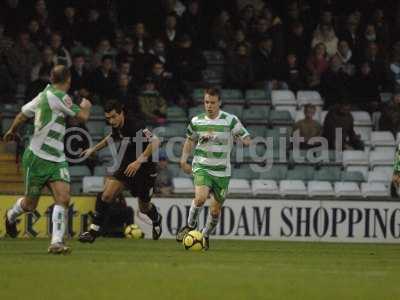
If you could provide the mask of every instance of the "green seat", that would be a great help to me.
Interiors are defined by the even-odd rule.
[[[267,128],[266,136],[268,139],[272,138],[273,144],[273,148],[275,149],[279,149],[280,147],[280,143],[284,144],[282,143],[284,142],[279,140],[282,138],[282,139],[286,139],[286,145],[288,145],[288,137],[287,130],[280,129],[279,127],[274,127],[276,128],[268,129]]]
[[[79,165],[74,165],[69,167],[69,172],[71,177],[73,181],[76,181],[85,176],[91,176],[91,173],[88,167],[87,166]]]
[[[247,109],[243,110],[243,117],[242,115],[243,120],[246,120],[246,122],[251,121],[262,121],[267,122],[269,117],[269,113],[270,111],[269,107],[254,107],[254,106]]]
[[[203,99],[204,97],[204,89],[202,88],[198,89],[194,89],[193,94],[193,98],[196,100]]]
[[[286,179],[291,180],[298,180],[309,181],[313,179],[315,170],[314,169],[312,166],[295,166],[294,169],[290,170],[288,170],[286,177]]]
[[[277,181],[285,179],[288,171],[286,165],[272,165],[272,167],[268,170],[260,173],[259,178],[260,179],[271,180],[275,180]]]
[[[187,117],[186,118],[186,113],[181,107],[175,106],[171,106],[173,107],[168,107],[167,112],[167,120],[170,121],[186,121]]]
[[[103,136],[104,132],[104,128],[106,127],[106,123],[104,121],[98,120],[99,121],[90,120],[90,121],[86,123],[86,125],[91,136]]]
[[[189,111],[189,117],[190,121],[194,116],[196,116],[205,112],[204,107],[204,105],[198,105],[198,106],[190,108]]]
[[[293,122],[293,120],[290,113],[288,111],[272,110],[271,109],[269,116],[269,121],[273,124],[292,124]]]
[[[91,108],[91,116],[99,116],[104,117],[104,110],[102,106],[98,105],[93,105]]]
[[[246,165],[242,165],[238,168],[232,168],[231,170],[232,174],[231,177],[237,179],[244,179],[251,180],[257,178],[258,176],[250,167],[248,164],[244,164]]]
[[[245,99],[248,100],[260,100],[267,101],[267,97],[264,90],[260,89],[249,89],[251,90],[246,90],[245,95]]]
[[[258,137],[265,137],[266,135],[267,129],[265,125],[250,125],[246,127],[253,138]]]
[[[343,171],[341,174],[341,180],[345,182],[355,182],[360,183],[365,181],[364,177],[362,173],[358,171]]]
[[[180,172],[180,168],[179,164],[173,163],[169,163],[167,167],[167,169],[171,172],[173,177],[178,177],[178,176]]]
[[[243,101],[244,98],[242,93],[240,90],[234,89],[222,89],[221,92],[221,99],[224,100],[239,100]]]
[[[185,124],[179,123],[171,123],[173,124],[168,124],[168,126],[162,127],[158,127],[156,131],[155,129],[154,132],[157,136],[167,138],[180,137],[184,137],[186,134],[186,130],[187,126]]]
[[[243,106],[241,105],[224,105],[222,109],[222,110],[227,112],[236,116],[240,119],[241,119],[243,110]]]
[[[314,180],[321,181],[327,181],[331,182],[340,181],[341,177],[341,171],[340,167],[324,167],[324,166],[319,170],[314,173]]]

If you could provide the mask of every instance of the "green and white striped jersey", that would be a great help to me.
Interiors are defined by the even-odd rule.
[[[37,156],[43,159],[56,162],[61,162],[65,161],[64,146],[64,136],[66,128],[65,119],[68,116],[74,117],[80,110],[79,106],[73,104],[71,98],[63,91],[56,89],[49,84],[36,98],[22,107],[22,113],[28,117],[34,117],[34,133],[29,146],[30,150]]]
[[[233,144],[233,141],[236,137],[242,139],[249,136],[249,132],[244,127],[236,116],[223,111],[221,111],[216,119],[209,119],[205,113],[193,117],[187,128],[187,137],[197,142],[194,152],[194,156],[192,164],[193,174],[202,169],[213,176],[222,177],[229,177],[231,173],[230,155]]]

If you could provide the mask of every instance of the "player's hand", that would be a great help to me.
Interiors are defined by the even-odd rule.
[[[83,98],[80,104],[80,107],[84,109],[90,109],[92,105],[90,101],[88,99],[84,98]]]
[[[180,165],[181,168],[185,173],[190,175],[191,173],[192,175],[192,169],[191,165],[186,162],[181,162]]]
[[[4,134],[3,138],[4,142],[8,142],[13,141],[17,139],[17,134],[14,132],[9,130]]]
[[[87,149],[82,151],[80,155],[80,157],[89,157],[95,154],[96,150],[93,148],[89,148]]]
[[[138,160],[135,161],[128,165],[124,172],[125,175],[129,177],[132,177],[139,169],[141,165],[141,162]]]

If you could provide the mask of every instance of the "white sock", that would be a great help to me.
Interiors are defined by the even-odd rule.
[[[52,218],[53,229],[52,230],[52,237],[51,244],[58,243],[62,243],[63,241],[66,229],[66,210],[63,206],[56,204],[55,204],[53,209]]]
[[[197,220],[202,208],[203,207],[197,207],[194,202],[193,200],[189,211],[188,221],[188,225],[193,228],[197,226]]]
[[[25,212],[21,206],[21,204],[24,198],[19,198],[11,209],[7,211],[7,218],[10,223],[15,223],[18,217]]]
[[[203,228],[202,232],[203,236],[208,237],[216,227],[219,221],[219,217],[214,217],[211,215],[209,215],[207,219],[207,223],[205,227]]]

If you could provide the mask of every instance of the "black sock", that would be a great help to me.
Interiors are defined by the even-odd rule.
[[[159,223],[160,219],[160,215],[157,210],[154,204],[150,204],[151,206],[149,210],[145,213],[152,221],[155,224]]]
[[[100,231],[100,228],[104,226],[105,219],[108,214],[109,208],[110,208],[110,204],[104,201],[102,201],[102,193],[99,193],[97,196],[95,211],[93,218],[93,223],[91,223],[97,227],[97,230],[92,226],[92,230],[99,231]]]

